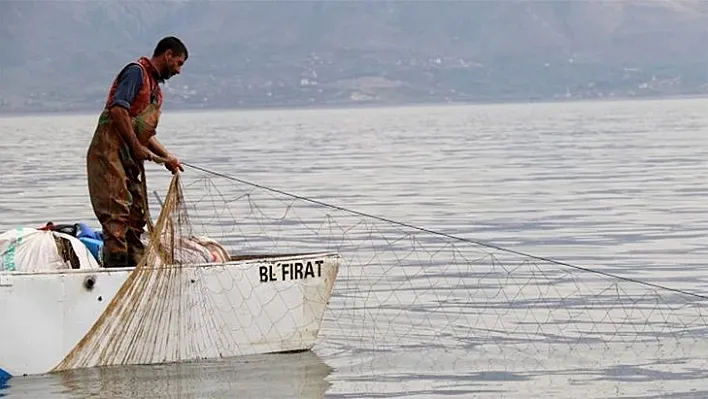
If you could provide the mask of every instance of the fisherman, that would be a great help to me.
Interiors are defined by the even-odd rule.
[[[144,178],[144,161],[164,162],[165,167],[173,174],[183,171],[179,159],[162,145],[155,136],[161,112],[163,97],[159,84],[180,72],[188,57],[187,47],[177,38],[171,36],[161,39],[157,44],[151,58],[141,57],[135,62],[127,64],[114,79],[87,153],[88,188],[94,212],[102,227],[104,239],[102,261],[103,267],[125,267],[136,266],[146,250],[140,239],[147,221],[146,199],[141,180],[141,173]]]

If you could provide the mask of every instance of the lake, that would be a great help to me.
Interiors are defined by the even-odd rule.
[[[0,394],[42,398],[71,398],[96,394],[133,397],[357,397],[498,396],[573,397],[708,395],[708,308],[708,136],[708,99],[397,107],[383,108],[165,112],[157,137],[184,161],[233,179],[186,167],[183,177],[193,227],[219,240],[235,251],[338,250],[345,260],[317,343],[311,352],[260,356],[154,367],[120,367],[11,379]],[[3,154],[0,178],[0,229],[84,220],[97,227],[90,205],[85,176],[85,155],[98,115],[35,115],[0,118]],[[171,175],[161,166],[148,165],[148,188],[164,196]],[[150,198],[153,220],[160,211],[156,199]]]

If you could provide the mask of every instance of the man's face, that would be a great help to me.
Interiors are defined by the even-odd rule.
[[[162,71],[162,78],[166,80],[180,73],[181,69],[185,62],[184,54],[175,55],[170,49],[165,52],[165,70]]]

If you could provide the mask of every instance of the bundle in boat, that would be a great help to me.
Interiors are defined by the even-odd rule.
[[[27,227],[19,227],[0,234],[0,271],[13,271],[29,273],[74,269],[98,269],[100,266],[96,258],[82,241],[74,235],[65,232]]]

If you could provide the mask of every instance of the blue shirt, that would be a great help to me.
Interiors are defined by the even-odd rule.
[[[112,102],[109,106],[109,108],[115,105],[130,109],[132,103],[143,84],[142,68],[136,64],[131,64],[125,68],[119,75],[117,88]]]

